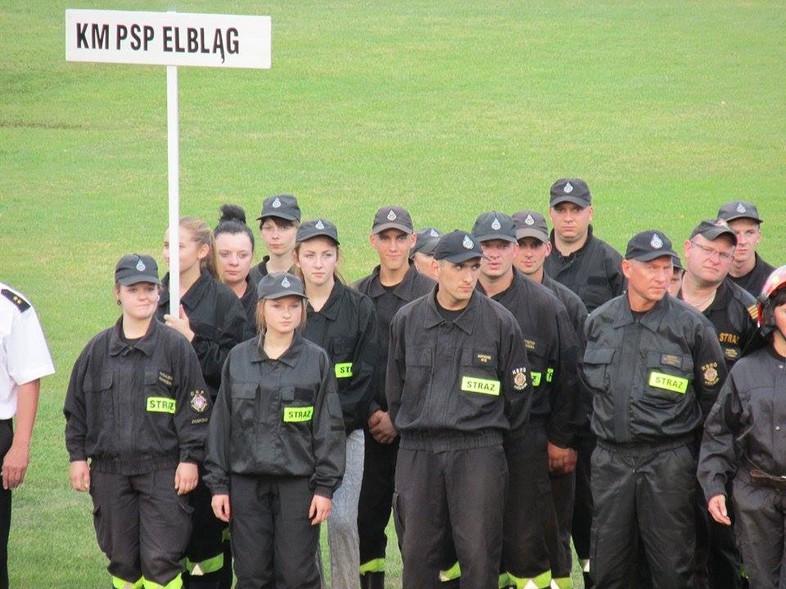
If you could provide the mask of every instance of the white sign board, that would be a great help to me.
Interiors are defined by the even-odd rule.
[[[166,13],[126,11],[68,9],[65,13],[66,43],[66,60],[70,61],[234,68],[256,68],[267,69],[271,67],[271,18],[267,16],[220,15],[170,12]]]

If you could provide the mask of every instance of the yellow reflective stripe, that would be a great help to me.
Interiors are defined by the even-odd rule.
[[[174,414],[176,409],[176,400],[171,398],[161,397],[147,397],[147,412],[157,412]]]
[[[461,576],[460,566],[458,561],[448,569],[439,572],[439,580],[443,582],[459,579]]]
[[[531,371],[531,379],[533,387],[537,387],[540,386],[541,379],[542,377],[542,373],[537,371]]]
[[[551,382],[553,381],[554,372],[554,368],[548,368],[546,372],[546,382],[550,383]]]
[[[513,586],[517,589],[547,589],[550,587],[552,578],[551,571],[549,570],[534,577],[528,578],[519,578],[509,573],[508,574],[509,584]]]
[[[344,363],[336,363],[334,369],[336,378],[348,378],[353,376],[353,362],[346,362]]]
[[[313,416],[314,406],[303,406],[301,407],[285,407],[284,410],[283,421],[290,423],[311,421]]]
[[[116,589],[143,589],[143,579],[141,576],[137,581],[133,582],[127,581],[118,577],[112,576],[111,578],[113,587]]]
[[[376,558],[378,559],[373,559],[362,564],[359,569],[360,575],[377,572],[385,572],[385,566],[386,562],[384,558]]]
[[[224,555],[222,553],[199,562],[194,562],[184,558],[184,566],[192,576],[200,576],[221,570],[224,565]]]
[[[230,530],[229,527],[227,527],[223,529],[222,534],[222,543],[225,542],[229,542],[231,538]]]
[[[165,585],[162,585],[146,579],[144,581],[144,589],[183,589],[183,583],[181,574],[179,574]]]
[[[498,589],[506,589],[512,584],[509,573],[505,572],[501,572],[499,576],[498,583]]]
[[[500,393],[500,382],[497,380],[486,379],[463,376],[461,383],[461,390],[467,392],[479,393],[498,396]]]
[[[648,384],[652,387],[683,394],[687,391],[689,383],[688,379],[654,371],[650,373]]]
[[[561,589],[574,589],[573,579],[569,577],[564,578],[553,578],[551,586],[552,588]]]

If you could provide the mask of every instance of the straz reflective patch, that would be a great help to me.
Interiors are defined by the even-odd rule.
[[[463,376],[461,383],[461,390],[465,392],[479,393],[484,394],[498,396],[500,393],[500,382],[496,380],[485,379]]]
[[[532,371],[530,372],[531,378],[531,380],[533,387],[539,387],[541,382],[542,373],[537,371]]]
[[[302,407],[284,407],[283,421],[287,423],[291,423],[311,421],[313,416],[313,406],[306,406]]]
[[[148,412],[157,412],[174,414],[176,410],[176,400],[171,398],[159,397],[147,397],[147,406],[146,408]]]
[[[349,378],[353,376],[353,363],[349,362],[344,363],[339,363],[335,365],[334,369],[336,378]]]
[[[688,379],[654,371],[653,370],[650,374],[648,383],[650,387],[666,390],[677,393],[685,394],[688,388],[689,383]]]

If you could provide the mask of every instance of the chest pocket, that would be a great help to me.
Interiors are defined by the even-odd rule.
[[[475,349],[465,351],[462,363],[459,383],[461,392],[465,394],[477,394],[494,397],[498,397],[501,393],[501,384],[496,371],[498,360],[496,350]]]
[[[108,373],[84,383],[88,411],[93,412],[93,415],[100,420],[105,419],[111,419],[114,417],[113,386],[113,375]]]
[[[172,377],[153,368],[145,370],[144,381],[145,411],[150,414],[165,414],[174,415],[176,411],[176,401],[172,396],[171,390],[172,386]]]
[[[609,389],[611,377],[611,370],[613,361],[616,354],[616,349],[612,348],[589,348],[584,352],[582,371],[585,382],[591,389],[605,391]]]
[[[314,392],[310,389],[291,387],[284,387],[281,389],[282,409],[282,422],[290,424],[309,423],[313,420],[314,404],[313,402]]]
[[[690,356],[679,354],[665,354],[658,351],[648,351],[646,354],[645,363],[647,370],[645,376],[647,380],[645,390],[649,396],[676,401],[684,398],[689,389],[693,375],[693,361]]]
[[[551,381],[554,370],[547,367],[547,361],[545,357],[545,346],[542,340],[538,338],[533,338],[529,336],[525,336],[524,343],[530,367],[531,383],[535,390]]]
[[[356,370],[353,364],[355,339],[342,337],[333,339],[330,344],[331,359],[333,363],[336,378],[341,382],[341,379],[347,379],[351,378]]]
[[[238,427],[232,429],[253,428],[259,420],[257,401],[258,384],[254,383],[241,383],[232,383],[231,396],[231,407],[233,418],[237,420]]]

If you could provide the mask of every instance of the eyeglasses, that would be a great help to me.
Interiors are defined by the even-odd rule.
[[[720,261],[726,262],[731,261],[733,257],[733,253],[726,252],[722,252],[718,250],[699,244],[691,240],[690,243],[694,246],[698,248],[704,253],[706,257],[711,258],[716,255]]]

